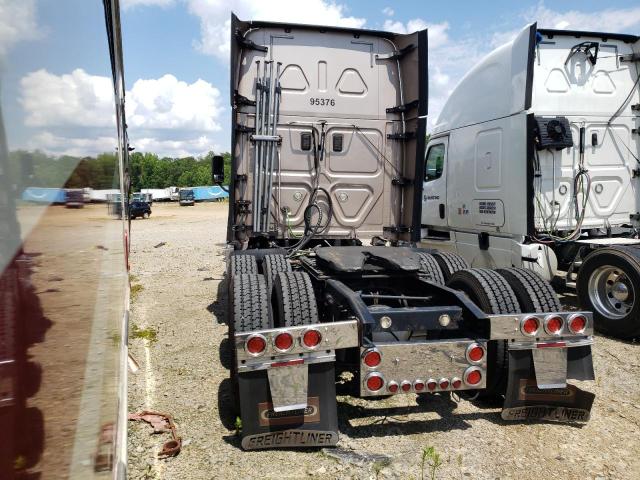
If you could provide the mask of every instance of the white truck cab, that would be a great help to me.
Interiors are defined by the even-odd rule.
[[[640,177],[640,96],[639,81],[640,37],[622,34],[545,30],[531,24],[521,31],[512,41],[496,49],[468,72],[451,94],[438,119],[426,149],[422,214],[422,244],[459,253],[474,267],[525,267],[564,287],[577,287],[583,307],[595,311],[597,325],[604,331],[626,337],[640,334],[640,240],[638,234],[640,211],[638,192]]]

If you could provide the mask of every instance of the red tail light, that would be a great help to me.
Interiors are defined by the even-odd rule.
[[[471,344],[467,350],[467,359],[469,362],[476,363],[480,362],[484,358],[485,352],[485,348],[478,344]]]
[[[416,380],[413,385],[414,389],[416,392],[420,392],[424,390],[425,386],[425,383],[421,380]]]
[[[390,381],[388,385],[388,388],[389,392],[393,393],[397,393],[398,389],[399,388],[397,383],[393,381]]]
[[[439,381],[439,385],[442,390],[445,390],[449,388],[449,380],[444,378]]]
[[[456,378],[455,377],[452,381],[452,386],[454,389],[458,389],[462,386],[462,382],[460,379]]]
[[[253,335],[248,338],[245,345],[245,348],[248,353],[255,356],[262,354],[266,348],[266,342],[265,338],[261,335]]]
[[[437,387],[437,382],[434,380],[429,380],[427,383],[427,387],[429,391],[435,391],[435,390]]]
[[[286,332],[284,332],[279,334],[275,337],[274,344],[276,348],[280,351],[288,351],[293,345],[293,339],[292,335]]]
[[[562,317],[553,315],[546,318],[545,323],[545,329],[549,334],[556,335],[560,334],[563,327],[564,322]]]
[[[403,381],[401,385],[401,389],[405,392],[409,392],[411,389],[411,383],[407,381]]]
[[[521,324],[521,329],[522,333],[528,336],[535,336],[540,328],[540,322],[538,318],[533,316],[531,316],[524,319]]]
[[[587,318],[582,315],[576,314],[570,318],[569,323],[569,328],[573,334],[583,333],[587,325]]]
[[[476,385],[480,383],[482,379],[482,375],[481,371],[477,368],[470,368],[466,371],[465,376],[465,383],[472,386]]]
[[[371,368],[378,366],[381,362],[381,355],[378,351],[374,350],[368,350],[364,355],[363,360],[366,365]]]
[[[384,381],[382,377],[380,375],[376,374],[372,374],[367,378],[366,383],[368,389],[373,392],[379,391],[384,385]]]
[[[308,348],[315,348],[320,344],[322,337],[318,330],[307,330],[303,336],[303,344]]]

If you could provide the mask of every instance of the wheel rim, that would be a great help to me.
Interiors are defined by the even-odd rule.
[[[589,296],[595,309],[602,315],[612,319],[621,319],[627,316],[633,309],[635,302],[635,297],[633,288],[629,279],[625,272],[620,268],[608,265],[598,267],[589,278],[588,287]]]

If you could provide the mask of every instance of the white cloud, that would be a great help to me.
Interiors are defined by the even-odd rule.
[[[115,124],[112,82],[109,77],[90,75],[80,68],[68,74],[57,75],[41,70],[30,73],[21,79],[22,94],[21,101],[26,114],[25,125],[39,127],[67,126],[84,127],[107,127]],[[175,76],[168,74],[158,79],[138,79],[126,96],[127,118],[129,127],[141,129],[177,129],[204,132],[219,131],[220,126],[217,121],[223,109],[219,104],[220,91],[207,82],[200,79],[190,84],[178,80]]]
[[[351,27],[358,28],[363,27],[366,21],[364,18],[359,18],[347,15],[347,8],[343,5],[330,0],[277,0],[263,1],[241,0],[188,0],[188,10],[200,19],[201,37],[196,46],[203,53],[216,56],[224,60],[229,59],[230,45],[230,12],[234,11],[241,19],[279,21],[296,23]]]
[[[68,74],[57,76],[42,69],[28,74],[21,79],[22,96],[21,101],[26,114],[25,125],[30,126],[76,125],[95,126],[105,126],[114,125],[114,114],[113,88],[109,77],[95,76],[87,74],[83,69],[77,69]]]
[[[382,11],[383,14],[389,16],[393,16],[395,12],[394,11],[391,7],[385,7]]]
[[[563,12],[557,11],[546,7],[542,1],[537,6],[530,9],[524,16],[528,21],[538,21],[538,28],[547,28],[605,32],[621,32],[640,26],[640,6],[622,9],[617,9],[609,8],[601,10],[593,10],[587,11],[571,10]]]
[[[139,79],[134,83],[126,98],[128,125],[133,128],[158,129],[183,129],[195,131],[213,131],[220,130],[220,125],[216,122],[223,109],[219,104],[220,91],[209,83],[200,79],[191,84],[179,80],[173,75],[167,74],[160,78],[147,80]]]
[[[21,41],[37,39],[41,34],[41,29],[39,29],[36,20],[36,13],[35,0],[0,0],[0,56],[5,55],[13,45]]]
[[[44,131],[32,137],[27,145],[28,149],[37,149],[54,155],[89,156],[94,156],[101,153],[110,152],[115,152],[118,144],[115,136],[99,136],[91,135],[74,137],[70,137],[57,135],[48,131]]]
[[[204,156],[210,151],[220,152],[222,148],[205,135],[185,140],[163,140],[155,138],[145,137],[137,138],[134,136],[130,139],[130,143],[137,151],[157,153],[161,157],[166,156],[171,157],[200,156]]]
[[[79,68],[68,74],[57,75],[41,70],[30,73],[21,79],[21,101],[25,114],[25,125],[45,129],[32,137],[31,143],[27,148],[36,148],[56,154],[90,155],[115,149],[116,141],[111,137],[115,124],[113,92],[111,78],[91,75]],[[168,74],[156,79],[138,79],[126,94],[127,120],[131,143],[139,149],[153,151],[163,155],[180,156],[205,154],[213,146],[206,134],[220,130],[219,118],[223,110],[220,104],[220,91],[208,82],[200,79],[190,84]]]
[[[171,6],[175,4],[175,0],[122,0],[121,3],[124,10],[127,10],[135,7],[144,6],[153,6],[166,7]]]
[[[404,34],[410,33],[425,29],[428,29],[429,43],[429,49],[440,47],[449,41],[448,31],[450,27],[448,22],[436,23],[435,24],[429,23],[420,18],[416,18],[410,20],[405,24],[400,21],[395,21],[388,19],[383,23],[383,30]]]

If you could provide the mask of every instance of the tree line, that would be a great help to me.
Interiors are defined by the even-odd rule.
[[[29,187],[76,188],[110,189],[119,187],[117,164],[117,157],[115,153],[105,153],[92,157],[81,157],[66,155],[52,156],[40,151],[17,150],[9,153],[9,167],[11,171],[11,178],[15,179],[15,189],[20,192]],[[171,186],[181,187],[211,185],[211,161],[214,151],[202,157],[184,157],[180,158],[162,157],[152,153],[131,152],[129,156],[129,176],[133,193],[143,188],[165,188]],[[229,153],[222,153],[225,160],[225,181],[230,180],[231,158]]]

